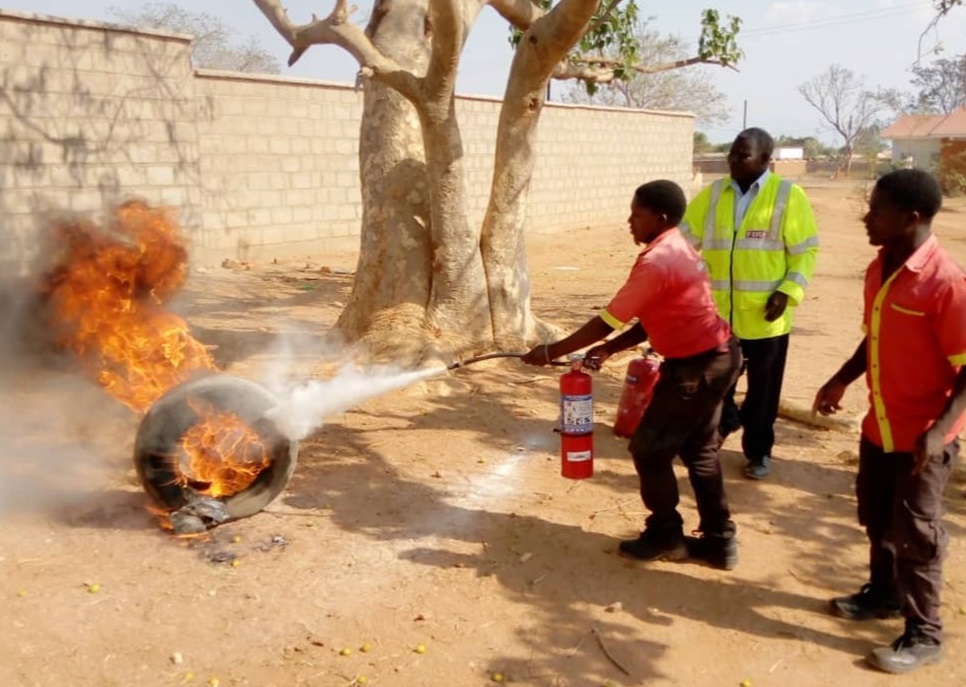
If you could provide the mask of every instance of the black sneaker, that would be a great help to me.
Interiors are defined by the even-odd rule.
[[[695,537],[687,537],[686,541],[689,554],[691,558],[702,561],[717,569],[732,570],[737,566],[738,560],[737,540],[733,537],[727,537],[703,535]]]
[[[748,479],[755,480],[761,480],[766,478],[770,473],[770,456],[765,456],[755,459],[749,459],[743,471],[744,476]]]
[[[658,536],[646,530],[636,539],[621,541],[618,548],[621,555],[643,561],[668,560],[682,560],[688,556],[688,551],[683,534],[667,535]]]
[[[830,606],[832,614],[846,619],[860,621],[875,619],[883,619],[899,617],[901,613],[900,604],[896,597],[885,594],[874,588],[869,584],[864,584],[858,593],[847,596],[833,598],[830,602]]]
[[[890,646],[876,648],[868,655],[867,660],[872,667],[888,673],[897,674],[910,672],[922,666],[939,662],[942,657],[942,647],[939,641],[925,636],[917,630],[908,631],[901,636]]]

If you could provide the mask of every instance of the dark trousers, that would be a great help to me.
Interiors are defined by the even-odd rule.
[[[736,385],[731,387],[725,397],[720,431],[724,436],[742,427],[742,449],[746,459],[755,460],[771,455],[775,441],[774,426],[778,413],[789,342],[789,334],[777,337],[755,340],[742,339],[740,343],[747,376],[747,392],[741,408],[737,406],[735,399]]]
[[[640,491],[645,507],[650,511],[645,528],[657,536],[677,537],[683,535],[683,520],[678,512],[679,492],[672,465],[674,458],[679,455],[687,469],[694,492],[700,519],[699,530],[709,536],[734,537],[735,530],[725,494],[718,452],[720,441],[718,430],[723,396],[737,377],[741,362],[740,346],[735,338],[717,349],[684,359],[668,359],[663,362],[652,399],[630,442],[630,449],[640,482]]]
[[[942,566],[948,539],[941,520],[943,512],[942,499],[953,461],[958,454],[958,443],[954,442],[946,447],[942,461],[930,461],[919,475],[912,475],[913,455],[904,452],[887,453],[863,436],[860,443],[859,471],[856,483],[859,523],[865,527],[870,544],[870,582],[873,588],[884,594],[898,596],[907,626],[916,626],[927,636],[941,642],[940,597],[942,582]]]

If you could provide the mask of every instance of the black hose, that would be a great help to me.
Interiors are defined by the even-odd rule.
[[[447,367],[448,370],[453,370],[482,361],[499,358],[522,358],[526,353],[492,353],[482,355],[462,361],[455,362]],[[550,361],[549,365],[560,366],[565,366],[570,364],[562,361]]]

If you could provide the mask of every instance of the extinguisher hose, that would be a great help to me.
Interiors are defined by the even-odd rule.
[[[471,358],[463,361],[459,361],[452,364],[447,367],[448,370],[454,370],[469,365],[487,360],[501,358],[521,358],[527,353],[491,353]],[[563,361],[550,361],[549,364],[555,366],[568,366],[570,363]]]

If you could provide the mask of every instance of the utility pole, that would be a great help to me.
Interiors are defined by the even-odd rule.
[[[743,115],[743,121],[742,130],[747,129],[747,124],[748,102],[745,98],[743,109],[744,110]]]

